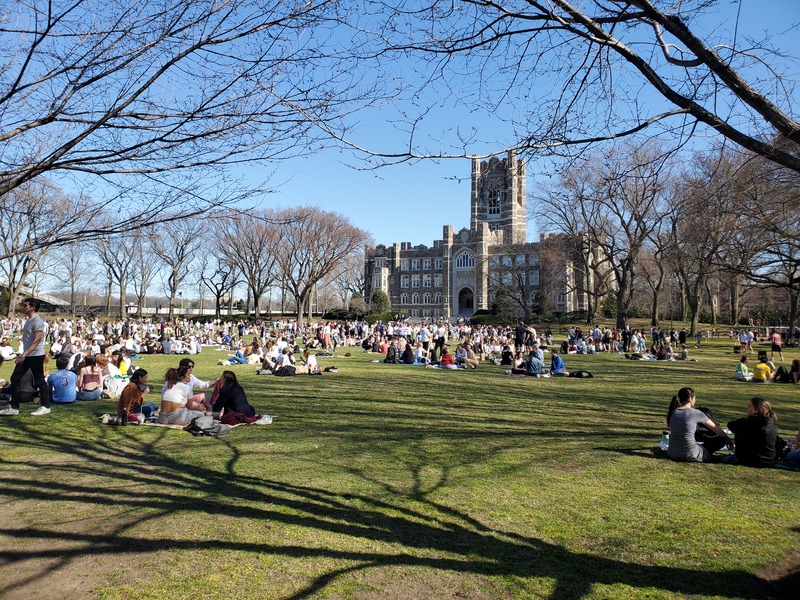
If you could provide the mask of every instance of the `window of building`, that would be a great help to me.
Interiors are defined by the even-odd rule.
[[[422,277],[422,287],[426,288],[430,288],[431,284],[432,278],[430,274],[423,274]]]
[[[512,274],[509,272],[503,272],[502,277],[502,284],[505,286],[511,286],[512,282]]]
[[[437,292],[434,296],[434,303],[437,304],[441,304],[442,302],[442,294]]]
[[[419,259],[415,259],[411,261],[411,266],[412,270],[420,270],[420,261]]]
[[[489,226],[489,230],[493,232],[499,231],[501,228],[501,224],[499,223],[490,223]]]
[[[475,267],[475,261],[474,257],[470,252],[464,251],[456,258],[456,267],[460,269],[471,268]]]
[[[409,262],[407,259],[403,259],[400,263],[400,269],[404,271],[410,270],[409,269]]]
[[[489,261],[489,265],[490,267],[494,267],[498,266],[499,262],[499,257],[497,256],[490,256]]]
[[[537,286],[539,285],[539,271],[537,270],[531,270],[529,273],[529,281],[530,285]]]
[[[559,292],[558,299],[559,304],[561,305],[565,305],[567,301],[567,295],[566,293],[562,291],[563,292]]]
[[[526,262],[526,256],[521,254],[516,256],[516,265],[524,266]]]
[[[441,274],[438,274],[434,275],[434,287],[438,288],[443,286],[442,285],[442,276]]]
[[[502,259],[502,265],[505,266],[510,267],[512,264],[512,258],[509,256],[503,256]]]
[[[400,280],[400,284],[401,288],[408,288],[409,286],[409,276],[407,275],[401,275]]]
[[[419,317],[419,309],[412,309],[411,314],[412,317]]]
[[[489,191],[488,208],[488,213],[490,217],[495,216],[499,216],[501,212],[501,207],[503,194],[502,190],[493,189]]]
[[[422,300],[423,304],[430,304],[431,297],[430,293],[427,293],[427,292],[423,294],[423,298]]]
[[[376,273],[373,277],[373,288],[374,290],[381,289],[382,286],[381,275],[377,274]]]
[[[408,304],[408,294],[404,293],[405,294],[401,294],[400,299],[400,303],[403,304]]]
[[[442,259],[438,258],[436,259],[434,259],[434,269],[437,270],[441,270],[442,268]]]
[[[431,270],[431,267],[432,263],[431,259],[424,259],[422,262],[422,268],[427,271]]]
[[[420,287],[420,276],[418,275],[412,275],[412,280],[411,278],[412,283],[412,287],[415,288]]]
[[[429,309],[423,309],[423,316],[426,317],[430,317],[431,315],[431,310]]]
[[[419,304],[419,294],[417,293],[412,293],[411,299],[411,303],[414,304],[414,305]]]
[[[385,256],[380,258],[376,258],[374,262],[375,266],[375,268],[384,268],[386,265],[386,260]]]
[[[529,265],[532,266],[538,266],[539,262],[538,257],[534,255],[530,255],[528,258]]]

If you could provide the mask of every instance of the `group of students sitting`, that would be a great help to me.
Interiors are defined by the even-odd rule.
[[[746,416],[728,422],[727,431],[721,428],[708,408],[696,406],[697,399],[693,388],[684,387],[672,398],[666,417],[669,433],[667,455],[671,460],[691,462],[709,462],[715,452],[726,447],[734,453],[723,462],[753,467],[773,467],[779,459],[784,459],[787,464],[800,467],[800,431],[795,439],[788,442],[778,435],[777,417],[770,403],[762,397],[751,397],[746,407]],[[730,438],[729,433],[733,434],[734,440]]]
[[[748,365],[748,358],[746,354],[742,357],[736,368],[735,374],[736,380],[761,383],[777,382],[775,383],[791,383],[796,384],[800,383],[800,359],[794,359],[789,369],[782,365],[776,368],[775,364],[767,358],[766,352],[761,351],[758,356],[758,361],[751,371]]]
[[[509,346],[505,346],[499,364],[512,367],[505,374],[537,377],[562,376],[567,377],[571,375],[557,349],[551,350],[549,370],[544,362],[544,351],[538,344],[534,344],[525,358],[521,352],[512,353]]]
[[[386,357],[383,362],[387,364],[395,364],[418,365],[434,368],[463,368],[476,369],[480,361],[471,342],[465,341],[457,344],[455,355],[451,353],[448,345],[440,346],[440,355],[437,361],[435,348],[428,351],[424,342],[413,343],[400,335],[395,339],[391,340],[386,349]]]
[[[141,423],[147,420],[170,425],[187,425],[195,418],[210,415],[219,417],[223,415],[243,415],[245,420],[257,418],[255,410],[249,403],[242,387],[239,383],[234,372],[225,369],[217,380],[203,381],[193,375],[194,362],[188,358],[180,361],[178,368],[171,368],[165,374],[165,382],[161,391],[161,405],[158,411],[154,403],[144,403],[144,398],[152,390],[148,385],[148,372],[143,369],[137,369],[130,375],[130,381],[122,391],[118,403],[115,424]],[[194,392],[194,388],[213,389],[210,395]]]

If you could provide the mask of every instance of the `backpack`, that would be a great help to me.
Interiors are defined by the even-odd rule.
[[[570,371],[569,377],[582,378],[592,378],[594,377],[593,373],[590,372],[585,370],[578,370],[574,371]]]
[[[214,421],[213,417],[207,416],[193,418],[191,422],[183,428],[194,436],[208,436],[215,437],[224,435],[230,432],[231,427]]]

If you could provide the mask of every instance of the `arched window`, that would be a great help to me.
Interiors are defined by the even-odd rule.
[[[430,299],[431,297],[429,293],[424,293],[423,296],[423,304],[430,304]]]
[[[408,294],[401,294],[400,299],[400,303],[403,304],[408,304]]]
[[[419,294],[417,293],[413,293],[411,303],[414,304],[418,304],[419,302]]]
[[[474,257],[470,252],[464,251],[456,258],[456,267],[460,269],[471,268],[475,267],[475,261]]]
[[[434,297],[434,303],[437,304],[441,304],[442,302],[442,294],[440,293],[436,293]]]

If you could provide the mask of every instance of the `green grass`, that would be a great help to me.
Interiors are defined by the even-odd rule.
[[[723,423],[743,415],[748,397],[759,393],[774,403],[784,436],[794,435],[800,422],[800,387],[736,383],[732,376],[737,359],[726,340],[693,351],[699,363],[628,362],[617,355],[566,357],[567,367],[593,370],[596,380],[511,378],[496,366],[456,372],[379,364],[356,348],[353,358],[320,359],[321,366],[335,364],[340,372],[319,377],[258,377],[251,366],[234,367],[258,412],[279,415],[273,425],[242,427],[220,439],[196,438],[179,431],[145,427],[100,426],[98,416],[114,409],[111,401],[56,407],[48,417],[5,417],[0,423],[0,558],[0,597],[199,598],[444,598],[577,598],[780,597],[782,592],[769,581],[798,566],[800,473],[709,464],[680,464],[654,457],[669,399],[682,385],[694,386],[700,404],[710,406]],[[157,385],[177,357],[144,357],[139,361]],[[221,353],[211,350],[196,358],[198,377],[215,377]],[[788,349],[787,364],[800,350]]]

